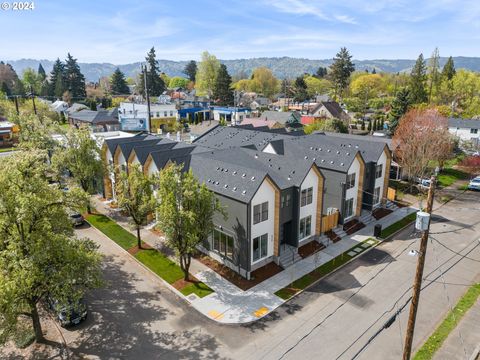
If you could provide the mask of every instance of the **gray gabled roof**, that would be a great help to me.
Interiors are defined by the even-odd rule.
[[[476,129],[480,128],[480,120],[471,119],[453,118],[452,117],[448,119],[448,126],[450,127],[459,128],[463,128],[472,129],[472,128]]]
[[[132,150],[136,147],[139,146],[145,146],[149,145],[152,146],[158,144],[161,140],[157,138],[155,139],[146,140],[142,140],[135,142],[136,141],[131,142],[121,143],[117,145],[117,148],[121,148],[120,149],[125,159],[128,159]]]
[[[177,159],[176,162],[180,163],[179,158],[185,159],[195,148],[195,146],[186,146],[184,147],[174,148],[170,149],[154,151],[150,153],[150,155],[158,170],[163,169],[169,161],[173,159]]]
[[[275,121],[283,125],[287,124],[288,123],[296,121],[299,122],[301,117],[299,113],[295,112],[289,112],[269,111],[264,111],[260,117],[261,120],[270,120]]]
[[[145,165],[144,164],[149,154],[154,151],[166,150],[171,149],[178,145],[183,143],[178,143],[174,141],[165,138],[153,144],[149,144],[140,146],[134,146],[131,151],[135,151],[137,158],[141,165]],[[145,143],[149,143],[147,140]],[[131,152],[130,154],[127,156],[130,156]]]
[[[87,110],[83,110],[69,114],[69,118],[71,118],[78,121],[91,123],[92,125],[99,124],[107,124],[118,123],[117,112],[117,108],[112,110],[101,110],[97,111]]]
[[[345,116],[348,116],[337,102],[333,101],[321,101],[313,110],[312,108],[312,113],[314,113],[319,110],[323,105],[326,109],[334,118],[341,119],[345,118]]]
[[[105,142],[111,154],[113,155],[118,144],[130,142],[137,142],[143,140],[158,139],[156,140],[160,141],[160,138],[154,135],[151,135],[143,133],[139,133],[134,136],[130,137],[114,138],[109,139],[109,138],[105,139]]]

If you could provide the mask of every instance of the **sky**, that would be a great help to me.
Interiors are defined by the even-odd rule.
[[[315,59],[332,58],[341,47],[346,46],[355,59],[414,59],[421,53],[428,57],[437,45],[441,56],[480,56],[480,1],[422,0],[229,0],[129,0],[80,0],[58,1],[34,0],[35,9],[27,11],[0,10],[0,60],[14,60],[25,58],[54,60],[58,57],[64,59],[68,51],[81,62],[107,62],[115,64],[124,64],[143,60],[147,51],[154,45],[158,59],[181,60],[198,60],[202,51],[207,50],[221,59],[288,56]]]

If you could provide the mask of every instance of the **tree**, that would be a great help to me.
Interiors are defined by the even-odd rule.
[[[443,79],[445,79],[449,81],[452,80],[452,79],[456,72],[453,59],[452,56],[450,56],[447,61],[442,70],[442,75]]]
[[[224,213],[217,198],[204,184],[200,185],[191,171],[182,173],[182,165],[171,164],[161,171],[158,180],[158,205],[157,209],[158,219],[158,226],[165,234],[169,246],[174,249],[176,255],[179,259],[180,265],[184,273],[185,280],[189,279],[189,269],[192,255],[196,252],[196,247],[205,240],[213,230],[213,215],[217,212]]]
[[[58,188],[50,186],[45,176],[47,169],[45,153],[22,151],[3,160],[0,165],[0,257],[0,341],[4,342],[13,332],[20,317],[31,318],[37,342],[43,340],[41,321],[38,311],[38,303],[48,295],[57,300],[61,306],[77,301],[87,289],[98,287],[102,284],[101,277],[101,256],[96,252],[97,246],[91,241],[86,239],[80,240],[75,237],[66,209],[78,205],[79,193],[73,191],[65,192]]]
[[[17,74],[11,65],[7,63],[0,62],[0,83],[5,83],[4,89],[8,87],[8,93],[16,95],[24,95],[24,89],[23,84],[19,78]]]
[[[408,109],[411,104],[411,99],[410,92],[408,88],[401,88],[398,92],[394,100],[393,100],[391,109],[388,115],[389,125],[389,129],[391,133],[395,133],[397,127],[400,119],[408,110]]]
[[[346,48],[342,47],[339,52],[333,60],[335,60],[331,66],[331,76],[335,87],[334,88],[335,93],[334,94],[335,100],[338,94],[341,98],[344,92],[348,85],[350,76],[355,69],[355,66],[351,60],[352,56],[351,56]]]
[[[111,93],[117,95],[124,94],[128,94],[130,93],[129,88],[126,81],[124,73],[120,71],[121,70],[117,67],[113,74],[112,74],[110,82],[110,87]]]
[[[68,53],[65,65],[64,72],[65,84],[66,88],[70,93],[73,99],[84,99],[86,96],[85,78],[81,71],[76,59],[72,57],[70,53]]]
[[[427,93],[425,89],[426,75],[426,67],[424,59],[422,54],[420,54],[411,72],[409,88],[410,88],[410,94],[412,103],[417,104],[427,102],[428,98]]]
[[[213,96],[214,100],[218,102],[219,105],[223,105],[227,106],[229,105],[233,105],[233,99],[234,101],[233,92],[231,86],[231,77],[229,74],[225,65],[221,64],[216,78],[215,85],[213,91]]]
[[[66,171],[70,172],[75,182],[87,193],[93,193],[96,189],[97,185],[102,177],[104,169],[100,154],[100,150],[95,141],[91,136],[89,129],[85,127],[78,128],[80,129],[72,128],[65,134],[64,150],[55,152],[52,159],[53,166],[57,169],[58,173],[62,173]],[[89,203],[86,208],[90,214],[91,209]]]
[[[278,90],[278,85],[279,83],[277,79],[273,74],[271,70],[265,67],[260,67],[253,70],[252,77],[250,81],[249,91],[253,91],[266,97],[270,97],[274,95]]]
[[[314,76],[315,77],[319,79],[320,79],[324,78],[327,74],[328,72],[326,67],[322,67],[320,66],[317,70]]]
[[[328,93],[332,87],[332,85],[330,81],[326,79],[322,78],[318,78],[313,76],[308,76],[304,78],[304,80],[307,86],[307,92],[310,97],[314,97],[315,95]]]
[[[52,152],[58,144],[52,137],[52,123],[51,119],[45,116],[42,112],[38,111],[39,115],[35,115],[32,111],[22,111],[20,115],[12,114],[10,118],[21,130],[18,135],[19,147],[24,150]]]
[[[327,119],[323,120],[319,120],[305,126],[304,129],[305,134],[310,134],[315,131],[322,131],[342,133],[348,133],[348,129],[344,122],[340,120],[336,119]]]
[[[202,59],[198,66],[198,69],[196,75],[195,85],[198,91],[201,93],[207,94],[208,96],[212,96],[215,85],[218,72],[220,68],[220,63],[214,55],[210,54],[206,51],[204,51],[201,57]]]
[[[448,120],[442,116],[435,110],[430,109],[424,110],[412,109],[403,116],[395,133],[392,142],[392,146],[401,166],[409,179],[422,178],[428,175],[429,164],[432,160],[441,162],[452,154],[453,146],[453,140],[451,135],[448,130]]]
[[[197,65],[195,61],[193,60],[191,60],[185,67],[183,72],[187,75],[189,80],[191,81],[195,81],[196,77],[197,69]]]
[[[53,66],[53,68],[50,74],[50,78],[49,82],[50,86],[49,95],[51,96],[55,96],[57,99],[62,97],[62,96],[65,91],[65,83],[64,64],[57,58]]]
[[[122,210],[131,218],[132,224],[135,228],[137,232],[138,249],[141,249],[141,237],[140,232],[141,226],[147,223],[147,216],[153,212],[156,204],[152,189],[152,182],[150,178],[144,174],[140,166],[132,164],[128,167],[128,172],[120,171],[120,176],[115,184],[116,188],[116,196],[118,207]]]
[[[147,63],[147,85],[149,96],[161,96],[166,89],[165,81],[161,77],[161,73],[157,61],[154,47],[152,47],[145,58]],[[145,90],[144,83],[144,76],[143,71],[139,76],[139,80],[137,84],[137,90],[140,94],[144,95]]]
[[[300,76],[296,78],[294,85],[294,101],[299,102],[303,102],[307,100],[308,99],[307,86],[303,77],[304,76]]]
[[[43,81],[39,75],[32,68],[28,68],[24,70],[22,80],[24,87],[30,91],[30,88],[32,88],[35,94],[39,94],[41,90],[42,81]]]
[[[439,59],[440,57],[438,48],[435,49],[429,61],[428,72],[429,70],[429,86],[428,103],[430,104],[432,101],[432,96],[438,94],[439,87],[441,82],[441,77],[439,67]]]
[[[190,81],[191,80],[189,80],[185,78],[176,76],[171,78],[168,87],[171,88],[183,88],[183,89],[187,88]]]
[[[369,103],[370,99],[376,97],[380,91],[384,90],[383,87],[384,84],[382,78],[379,74],[365,74],[356,78],[350,83],[350,88],[354,96],[358,98],[361,105],[360,112],[363,114],[365,114],[369,107]]]
[[[42,81],[46,79],[46,73],[41,63],[40,62],[38,68],[37,72],[40,77]]]

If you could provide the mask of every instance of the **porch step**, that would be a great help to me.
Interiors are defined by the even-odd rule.
[[[375,220],[375,219],[371,213],[372,212],[366,212],[360,216],[359,220],[366,225],[369,224]]]
[[[398,206],[393,202],[389,200],[387,200],[386,204],[386,208],[389,209],[394,210],[398,209]]]
[[[292,246],[288,245],[281,245],[280,248],[281,252],[280,253],[280,257],[279,261],[281,266],[284,268],[286,268],[290,266],[294,263],[302,259],[300,255],[298,253],[298,249]]]

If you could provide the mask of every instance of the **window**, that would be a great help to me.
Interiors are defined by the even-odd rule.
[[[290,206],[291,195],[289,194],[283,194],[281,198],[281,208],[288,207]]]
[[[268,220],[268,202],[263,202],[265,203],[259,204],[254,206],[254,224],[255,224]]]
[[[345,213],[344,217],[347,218],[351,217],[353,214],[353,198],[352,198],[345,200],[345,206],[344,215]]]
[[[474,128],[472,128],[471,130],[470,128],[470,133],[473,134],[477,134],[478,133],[478,129]]]
[[[256,261],[267,256],[268,242],[268,234],[264,234],[260,236],[253,239],[253,261]]]
[[[355,179],[356,175],[354,172],[353,174],[349,174],[347,175],[346,184],[346,188],[347,190],[355,187]]]
[[[156,116],[157,118],[160,117],[160,113],[158,112],[156,112]]]
[[[300,225],[299,238],[302,239],[311,235],[311,215],[307,216],[307,217],[300,219]]]
[[[226,234],[214,228],[213,235],[213,250],[230,259],[234,258],[233,257],[234,242],[233,237]]]
[[[383,165],[381,163],[380,165],[376,165],[375,176],[376,179],[383,177],[382,176]]]
[[[301,205],[302,207],[312,203],[313,197],[313,189],[311,186],[310,188],[302,190],[301,193]]]
[[[171,117],[175,116],[173,115],[173,111],[170,111],[170,117]]]
[[[168,115],[167,111],[164,111],[164,117],[167,117]]]
[[[381,191],[380,187],[378,187],[374,189],[373,201],[373,205],[375,205],[379,203],[380,201],[380,189]]]

